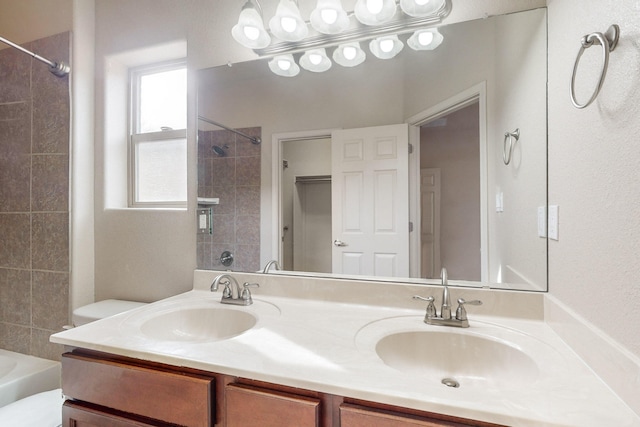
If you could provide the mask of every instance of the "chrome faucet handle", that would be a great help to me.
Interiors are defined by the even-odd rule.
[[[458,305],[456,312],[455,318],[458,320],[463,321],[468,320],[467,315],[466,309],[465,309],[464,305],[468,304],[469,305],[482,305],[482,301],[478,300],[475,300],[467,301],[462,298],[457,299]]]
[[[222,295],[222,298],[230,298],[232,297],[231,282],[229,281],[225,282],[227,283],[223,283],[224,287]]]
[[[259,287],[259,283],[253,283],[245,282],[243,285],[243,289],[241,295],[241,299],[245,301],[252,301],[251,293],[249,289],[249,287]]]
[[[428,303],[426,310],[425,318],[430,318],[437,317],[437,313],[436,308],[434,302],[434,296],[424,297],[416,295],[415,295],[414,294],[413,299],[421,300],[429,302]]]
[[[212,283],[210,289],[211,292],[214,292],[218,290],[219,286],[219,284],[223,284],[227,288],[230,284],[230,280],[228,278],[229,276],[225,274],[223,274],[216,276],[216,277]]]

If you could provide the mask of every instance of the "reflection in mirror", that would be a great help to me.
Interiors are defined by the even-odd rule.
[[[198,266],[204,268],[222,269],[216,258],[224,248],[217,245],[216,233],[225,234],[226,245],[243,251],[247,233],[238,217],[250,214],[254,233],[270,228],[272,239],[249,240],[254,260],[249,264],[239,252],[231,269],[256,271],[270,259],[277,259],[283,269],[276,274],[306,272],[389,277],[423,284],[425,278],[437,278],[441,267],[447,267],[452,284],[512,289],[546,290],[547,247],[544,213],[546,205],[546,79],[546,8],[440,27],[444,41],[434,52],[405,51],[392,60],[372,60],[350,69],[335,66],[325,73],[304,72],[292,79],[275,76],[268,70],[266,59],[203,70],[199,74],[199,114],[238,129],[248,128],[264,140],[261,146],[235,140],[234,150],[250,145],[252,157],[271,153],[273,171],[251,176],[250,184],[243,183],[247,165],[233,166],[235,188],[252,187],[251,204],[236,218],[216,218],[216,211],[222,216],[240,213],[237,194],[234,207],[224,206],[221,196],[229,185],[219,186],[213,176],[227,178],[232,174],[230,165],[219,161],[213,146],[230,146],[224,139],[214,143],[205,132],[227,132],[200,124],[199,169],[199,197],[221,197],[219,205],[213,207],[213,235],[198,239]],[[336,169],[336,134],[370,130],[408,122],[406,137],[414,151],[374,188],[371,208],[354,202],[347,211],[336,208],[353,202],[353,186]],[[407,239],[406,250],[373,250],[372,271],[361,267],[352,238],[340,233],[353,224],[357,216],[402,233],[397,239]],[[504,132],[520,129],[520,138],[514,145],[509,166],[502,161]],[[403,145],[403,141],[376,145],[387,155]],[[408,201],[398,202],[397,194],[407,195]],[[372,185],[362,185],[362,198]],[[261,162],[250,166],[254,175]],[[361,205],[362,216],[354,215]]]

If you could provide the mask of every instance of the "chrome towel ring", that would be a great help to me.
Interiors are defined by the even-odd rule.
[[[613,51],[617,45],[619,38],[620,30],[618,25],[612,24],[604,34],[597,32],[586,35],[581,39],[581,46],[578,52],[575,62],[572,75],[570,89],[571,100],[574,106],[579,109],[585,108],[593,102],[599,93],[603,85],[608,66],[609,57],[609,53]],[[581,57],[586,49],[594,45],[602,45],[603,56],[602,63],[602,67],[599,80],[595,90],[592,95],[586,103],[581,104],[576,100],[575,93],[575,82],[577,70]]]
[[[505,165],[509,165],[511,161],[513,152],[514,145],[518,141],[520,136],[520,131],[518,127],[514,132],[505,132],[504,136],[503,147],[503,161]]]

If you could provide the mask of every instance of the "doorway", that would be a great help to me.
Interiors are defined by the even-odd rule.
[[[461,280],[481,281],[480,183],[479,103],[477,99],[475,101],[436,119],[420,125],[421,217],[421,277],[439,279],[441,266],[446,267],[450,278]]]

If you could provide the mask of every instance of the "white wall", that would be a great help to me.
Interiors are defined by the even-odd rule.
[[[73,0],[0,0],[0,35],[15,43],[20,44],[71,30],[73,19]],[[4,43],[0,43],[0,50],[8,47]]]
[[[545,207],[547,194],[545,166],[547,155],[547,118],[545,110],[532,109],[530,105],[544,105],[546,101],[547,68],[546,64],[547,42],[547,22],[545,10],[540,9],[523,14],[516,14],[496,18],[495,45],[495,62],[494,109],[489,112],[488,143],[493,149],[489,157],[490,184],[489,191],[489,224],[494,225],[489,231],[490,251],[490,277],[493,282],[500,273],[502,282],[526,284],[526,289],[544,289],[547,281],[546,257],[537,255],[546,253],[547,246],[546,239],[538,237],[537,222],[537,207]],[[513,132],[517,127],[520,131],[520,140],[514,145],[512,161],[506,166],[503,160],[504,132]],[[504,212],[496,213],[495,204],[495,194],[499,191],[503,193]]]
[[[96,0],[96,87],[95,226],[95,249],[96,299],[117,298],[141,301],[153,301],[190,289],[193,270],[196,264],[195,203],[187,210],[142,210],[118,209],[106,203],[107,173],[104,162],[106,153],[115,152],[106,150],[105,143],[119,141],[126,160],[126,106],[121,106],[119,118],[114,121],[115,114],[109,115],[110,122],[105,122],[107,107],[112,99],[126,100],[126,85],[111,84],[108,91],[104,81],[115,72],[113,60],[127,57],[126,53],[158,45],[174,44],[186,41],[189,25],[182,2],[165,0],[157,1]],[[194,122],[195,89],[194,72],[189,71],[189,157],[190,173],[189,200],[195,200],[195,129]],[[114,135],[120,129],[120,134]]]
[[[549,0],[549,202],[560,206],[559,241],[549,242],[550,293],[640,358],[640,263],[637,258],[640,251],[640,143],[637,137],[640,133],[640,69],[640,5],[637,1],[567,0]],[[621,39],[617,49],[611,55],[605,83],[596,102],[583,110],[574,109],[569,98],[569,87],[571,74],[582,36],[595,31],[603,32],[613,23],[620,25]],[[583,101],[593,87],[601,54],[598,47],[592,47],[585,53],[581,62],[578,98]]]

